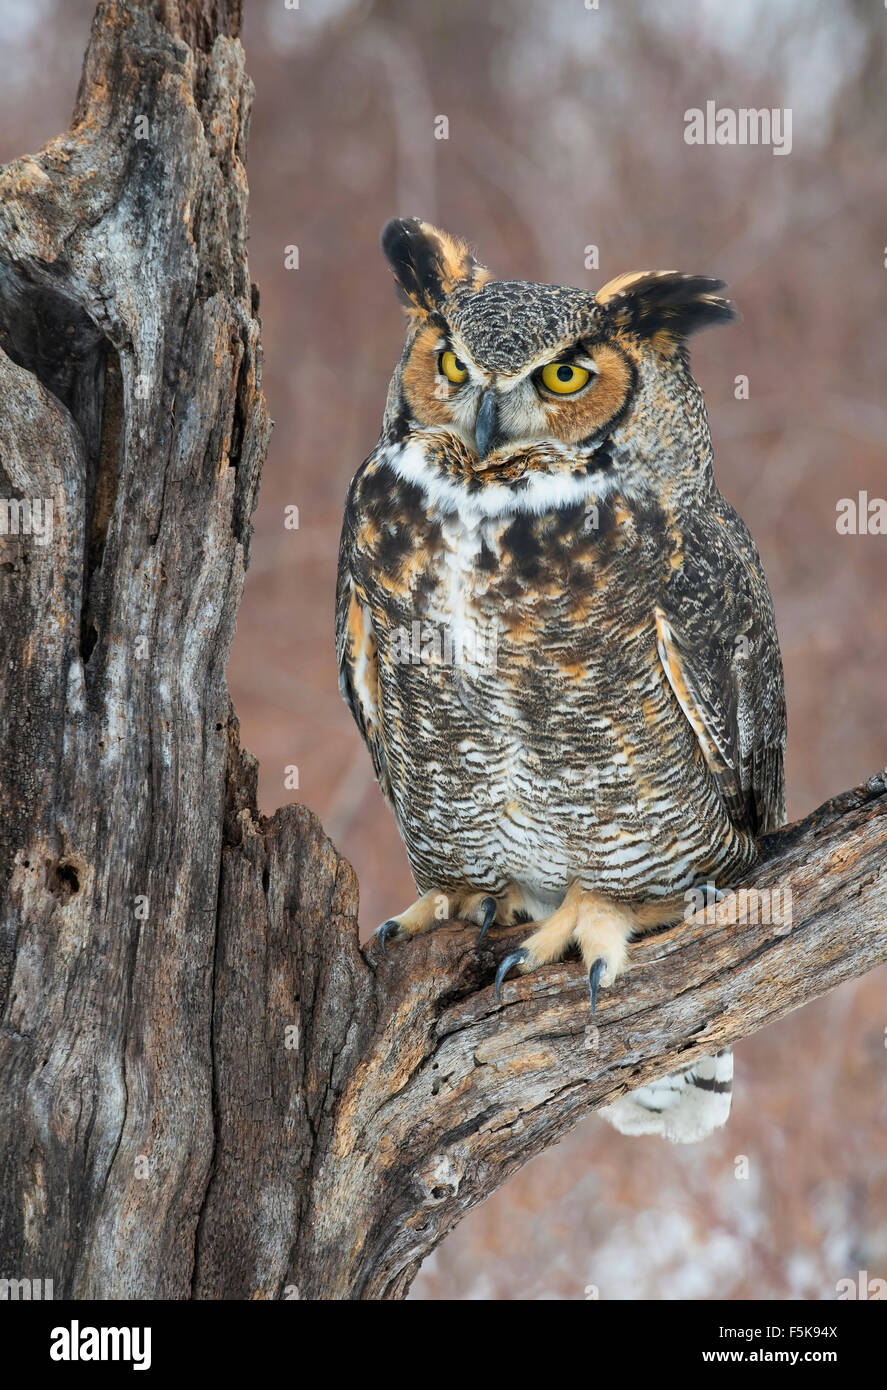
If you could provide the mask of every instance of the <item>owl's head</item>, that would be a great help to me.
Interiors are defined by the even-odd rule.
[[[403,355],[392,382],[383,437],[389,443],[420,438],[452,475],[463,475],[475,489],[487,483],[518,482],[528,468],[558,474],[610,470],[662,474],[672,457],[676,467],[695,469],[706,464],[711,447],[700,393],[689,375],[686,338],[700,328],[737,317],[731,303],[718,295],[722,281],[669,271],[626,274],[612,280],[595,294],[574,288],[493,279],[462,242],[418,219],[395,219],[385,226],[380,240],[408,310],[409,325]]]

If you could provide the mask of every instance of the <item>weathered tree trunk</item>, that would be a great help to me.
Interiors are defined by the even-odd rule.
[[[719,905],[717,926],[695,919],[634,948],[634,967],[590,1017],[582,970],[568,963],[507,984],[499,1006],[490,988],[495,961],[525,930],[500,933],[492,948],[474,951],[475,930],[453,925],[382,957],[357,945],[355,876],[302,807],[257,816],[254,761],[241,749],[223,678],[241,590],[268,424],[259,385],[259,327],[246,264],[246,142],[251,90],[243,68],[237,0],[105,0],[97,14],[72,128],[33,159],[19,159],[0,174],[0,510],[32,533],[0,536],[0,1143],[0,1277],[53,1278],[56,1297],[402,1297],[421,1260],[468,1209],[596,1106],[681,1061],[732,1042],[887,957],[882,869],[887,841],[887,789],[882,775],[771,840],[756,885],[793,888],[793,928],[729,922],[734,899]],[[33,533],[52,503],[52,537]]]

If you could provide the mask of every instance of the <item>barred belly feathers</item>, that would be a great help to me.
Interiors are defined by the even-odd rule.
[[[497,924],[528,923],[525,943],[499,963],[496,993],[511,970],[527,973],[578,949],[588,970],[591,1004],[626,971],[630,937],[682,918],[689,891],[700,884],[722,890],[746,874],[756,859],[756,837],[784,821],[785,712],[781,660],[769,591],[753,540],[714,482],[710,437],[702,396],[690,373],[686,340],[697,329],[735,317],[718,280],[672,272],[625,274],[593,294],[573,288],[492,279],[460,241],[414,218],[388,223],[381,240],[409,314],[405,345],[390,386],[379,444],[352,480],[346,504],[339,563],[336,629],[340,681],[404,840],[419,898],[379,927],[382,944],[432,929],[447,917],[473,920],[483,936]],[[625,1133],[658,1133],[678,1142],[699,1139],[728,1118],[732,1072],[729,1050],[620,1098],[599,1113]]]

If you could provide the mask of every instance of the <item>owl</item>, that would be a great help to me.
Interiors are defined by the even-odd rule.
[[[358,725],[403,839],[419,897],[379,927],[382,948],[456,917],[476,923],[481,939],[496,925],[527,923],[526,939],[499,963],[493,984],[498,998],[508,972],[533,972],[577,949],[588,973],[591,1010],[625,972],[631,938],[682,918],[698,886],[715,895],[746,874],[757,858],[756,837],[784,821],[785,707],[780,653],[770,594],[754,542],[742,520],[717,489],[703,397],[690,372],[687,339],[695,331],[736,317],[719,280],[667,271],[623,274],[596,291],[493,278],[461,241],[415,218],[388,222],[380,238],[408,315],[404,347],[390,384],[379,443],[352,479],[345,508],[337,583],[336,632],[340,687]],[[621,1098],[600,1112],[622,1131],[696,1140],[727,1118],[733,1061],[727,1050]]]

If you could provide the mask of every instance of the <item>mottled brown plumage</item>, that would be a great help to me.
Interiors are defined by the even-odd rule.
[[[531,970],[578,944],[592,975],[592,993],[621,973],[629,933],[681,916],[686,891],[700,883],[730,884],[755,862],[755,836],[783,821],[785,716],[781,664],[769,593],[752,537],[714,485],[709,432],[701,395],[690,374],[685,339],[696,328],[734,316],[716,281],[666,272],[621,277],[598,292],[491,279],[460,244],[426,224],[401,220],[386,227],[382,242],[409,305],[405,348],[391,383],[380,442],[351,482],[342,534],[336,624],[341,686],[369,748],[382,789],[393,808],[422,899],[381,928],[383,937],[428,929],[450,915],[480,922],[535,921],[524,950],[506,963]]]

